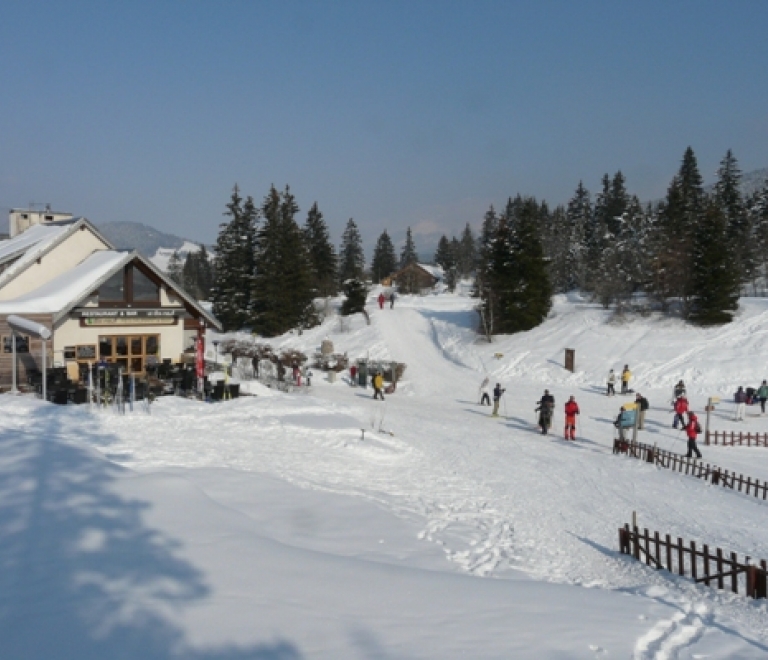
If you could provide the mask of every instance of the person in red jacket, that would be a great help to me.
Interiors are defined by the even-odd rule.
[[[703,457],[697,446],[697,435],[701,432],[701,428],[698,422],[697,417],[693,412],[690,412],[688,423],[685,427],[686,434],[688,439],[688,449],[686,457],[691,459],[694,452],[699,460]]]
[[[570,396],[569,400],[565,405],[565,439],[575,441],[576,420],[576,416],[580,414],[579,407],[574,396]]]
[[[381,292],[378,297],[378,302],[380,309],[383,309],[384,304],[385,300],[386,300],[383,292]]]
[[[684,396],[679,396],[674,403],[674,408],[675,416],[673,424],[673,428],[678,429],[678,421],[684,429],[686,425],[685,423],[684,414],[689,410],[688,401]]]

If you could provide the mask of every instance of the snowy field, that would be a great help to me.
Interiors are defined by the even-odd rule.
[[[647,567],[618,553],[617,530],[636,512],[641,527],[768,560],[768,503],[612,453],[613,421],[624,398],[604,396],[605,374],[628,363],[634,375],[631,386],[651,403],[641,440],[684,454],[686,441],[671,426],[670,398],[675,382],[685,379],[693,409],[701,413],[708,395],[724,398],[712,418],[713,429],[768,432],[768,419],[752,406],[745,422],[732,422],[731,395],[737,385],[757,386],[768,374],[762,355],[768,331],[768,300],[744,300],[737,321],[727,327],[703,330],[658,317],[621,319],[576,297],[557,297],[550,320],[533,331],[486,343],[475,336],[471,298],[447,294],[399,299],[392,310],[370,304],[371,325],[358,316],[272,342],[313,354],[328,337],[339,353],[408,363],[404,380],[385,402],[372,401],[372,392],[316,374],[309,394],[282,394],[256,386],[256,395],[214,405],[164,397],[151,410],[121,416],[80,406],[57,407],[24,397],[0,396],[0,627],[0,658],[97,660],[117,658],[220,660],[534,658],[768,658],[768,603],[725,593]],[[768,479],[768,448],[701,447],[705,460],[759,479]],[[534,407],[546,387],[558,400],[553,435],[536,434]],[[485,374],[506,388],[499,420],[478,404],[478,387]],[[573,394],[581,408],[576,444],[562,441],[562,404]],[[564,348],[576,350],[576,373],[563,370]]]

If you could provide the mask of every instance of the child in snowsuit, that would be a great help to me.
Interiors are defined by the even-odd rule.
[[[686,457],[691,459],[694,452],[699,460],[702,456],[697,446],[697,435],[701,432],[701,428],[694,413],[690,411],[688,424],[685,427],[686,434],[688,439],[688,449]]]
[[[688,410],[689,407],[687,399],[683,396],[679,396],[674,404],[674,409],[675,415],[673,423],[673,428],[678,429],[678,421],[682,427],[685,427],[685,420],[683,416]]]
[[[384,304],[386,299],[383,292],[381,292],[378,297],[378,302],[380,309],[383,309]]]
[[[576,420],[576,416],[580,414],[579,408],[574,396],[570,396],[569,400],[565,405],[565,439],[575,441]]]
[[[621,394],[627,394],[628,390],[629,382],[631,378],[631,372],[628,367],[628,365],[625,365],[621,375]]]
[[[615,396],[615,387],[616,377],[613,369],[611,369],[608,376],[607,381],[607,389],[606,396]]]

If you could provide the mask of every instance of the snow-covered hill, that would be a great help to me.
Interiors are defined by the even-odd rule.
[[[275,659],[322,658],[763,658],[768,654],[768,606],[650,569],[617,553],[617,529],[637,513],[641,526],[755,557],[768,558],[767,503],[611,453],[612,421],[625,398],[604,396],[605,374],[628,363],[634,374],[633,386],[652,402],[642,439],[679,452],[685,449],[668,407],[672,386],[683,377],[697,412],[711,394],[729,395],[736,385],[755,385],[768,376],[760,358],[768,315],[768,300],[748,299],[731,326],[703,330],[659,317],[620,319],[576,296],[557,298],[551,318],[537,329],[487,344],[474,333],[476,318],[470,297],[443,295],[399,298],[393,310],[370,304],[371,325],[359,316],[274,340],[274,345],[314,352],[326,337],[350,356],[406,361],[405,379],[385,402],[372,401],[372,392],[316,374],[309,394],[283,394],[254,387],[261,395],[213,405],[172,398],[159,399],[151,411],[122,415],[79,407],[57,407],[6,395],[0,397],[0,521],[1,525],[0,657]],[[768,480],[768,449],[702,447],[706,461]],[[558,399],[553,436],[541,436],[534,428],[534,404],[546,386]],[[746,422],[732,422],[729,404],[721,404],[712,416],[714,428],[768,431],[768,417],[749,415]],[[506,388],[499,420],[478,404],[478,386],[486,375]],[[577,443],[559,440],[562,404],[573,394],[581,406]],[[564,348],[576,349],[576,373],[562,369]]]

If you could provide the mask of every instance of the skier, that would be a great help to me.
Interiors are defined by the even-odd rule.
[[[542,434],[546,434],[551,426],[555,403],[554,397],[550,394],[548,390],[545,390],[543,395],[541,398],[535,411],[539,413],[538,423]]]
[[[613,369],[611,369],[607,378],[607,389],[606,396],[615,396],[615,388],[616,376]]]
[[[497,383],[493,391],[493,409],[492,416],[496,417],[498,414],[499,403],[502,396],[506,390],[501,388],[499,383]]]
[[[488,388],[489,388],[489,378],[485,377],[481,384],[479,389],[481,394],[480,405],[490,405],[490,400]]]
[[[569,400],[565,405],[565,439],[568,440],[575,441],[576,420],[576,416],[580,414],[579,407],[574,396],[570,396]]]
[[[694,452],[699,459],[703,458],[697,446],[697,436],[702,430],[697,420],[697,416],[693,412],[689,412],[689,419],[688,423],[685,427],[686,434],[688,439],[688,449],[686,457],[691,459]]]
[[[686,388],[682,379],[675,385],[673,396],[673,402],[677,400],[681,396],[686,397]]]
[[[744,421],[745,416],[746,396],[742,386],[739,386],[734,396],[734,400],[736,404],[735,414],[734,421]]]
[[[638,429],[644,429],[644,424],[646,411],[649,409],[649,401],[638,392],[636,396],[636,401],[638,413]]]
[[[619,436],[619,440],[624,441],[626,440],[625,433],[626,429],[631,428],[629,412],[622,406],[618,415],[614,422],[614,426],[618,429]]]
[[[628,365],[624,365],[624,368],[621,375],[621,394],[627,394],[629,390],[629,382],[632,376],[630,371]]]
[[[673,428],[678,429],[678,421],[682,427],[685,428],[685,420],[683,415],[688,412],[689,406],[688,400],[683,396],[679,396],[674,404],[674,409],[675,415],[673,423]]]
[[[380,397],[382,401],[384,401],[383,390],[383,377],[381,372],[377,371],[372,380],[372,384],[374,388],[374,393],[373,398],[376,399]]]
[[[394,291],[392,291],[390,295],[390,308],[391,310],[394,306],[396,295]]]
[[[764,414],[765,412],[765,405],[768,398],[768,383],[763,379],[762,383],[758,389],[756,394],[761,406],[761,413]]]
[[[380,292],[380,293],[377,300],[380,308],[382,310],[386,299],[383,292]]]

